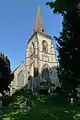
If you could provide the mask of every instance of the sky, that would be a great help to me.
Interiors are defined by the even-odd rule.
[[[49,0],[0,0],[0,52],[3,52],[6,57],[7,55],[10,60],[12,72],[21,62],[22,61],[24,61],[25,64],[25,58],[27,43],[28,39],[31,37],[36,18],[36,14],[38,5],[40,5],[41,12],[42,18],[44,24],[45,32],[46,32],[53,37],[54,36],[59,36],[59,32],[61,31],[62,27],[62,17],[59,15],[53,14],[52,10],[47,6],[44,4],[48,1],[51,1]],[[55,41],[53,38],[53,43],[55,46]],[[55,47],[56,49],[56,46]]]

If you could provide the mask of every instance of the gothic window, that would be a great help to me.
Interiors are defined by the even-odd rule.
[[[46,65],[43,65],[42,72],[41,70],[42,79],[46,81],[50,80],[49,79],[49,68],[48,64],[44,64]]]
[[[29,58],[30,65],[33,61],[33,46],[30,46],[29,54],[30,60]]]
[[[20,71],[18,75],[18,87],[23,87],[24,85],[24,75],[23,71]]]
[[[49,52],[48,51],[48,45],[46,41],[44,40],[42,43],[42,51],[45,53]]]
[[[47,68],[49,68],[49,65],[48,64],[44,64],[42,69]]]
[[[33,51],[35,55],[35,46],[33,42],[32,41]]]
[[[32,46],[30,46],[30,52],[29,50],[31,56],[32,54]]]

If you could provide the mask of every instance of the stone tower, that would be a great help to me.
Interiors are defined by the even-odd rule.
[[[33,86],[35,87],[39,85],[44,81],[49,80],[54,84],[56,85],[54,86],[59,86],[59,82],[56,69],[55,68],[57,65],[54,49],[54,45],[52,43],[52,37],[45,32],[40,11],[40,7],[38,6],[37,14],[36,19],[36,21],[33,29],[33,33],[29,40],[28,41],[26,52],[26,63],[25,63],[22,61],[20,65],[13,71],[14,75],[14,78],[11,84],[11,89],[12,87],[13,91],[17,89],[21,89],[23,87],[27,84],[28,84],[29,88]]]
[[[29,40],[28,41],[28,45],[26,51],[26,65],[28,73],[28,75],[32,76],[33,77],[39,77],[41,74],[43,69],[48,68],[49,70],[49,74],[51,79],[53,79],[53,73],[54,75],[55,80],[52,81],[56,81],[56,77],[54,73],[53,72],[53,68],[57,66],[57,63],[54,50],[54,47],[52,43],[52,37],[46,33],[45,34],[44,26],[42,20],[41,14],[40,11],[40,7],[38,6],[37,14],[36,19],[35,25],[34,26],[33,33]]]

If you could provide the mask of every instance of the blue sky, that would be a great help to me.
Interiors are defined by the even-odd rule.
[[[45,30],[49,35],[54,36],[58,36],[60,31],[61,31],[62,25],[61,26],[62,20],[61,16],[53,14],[51,9],[47,6],[44,4],[49,0],[0,0],[0,52],[2,52],[10,59],[11,65],[12,70],[13,70],[20,64],[22,60],[25,62],[25,53],[27,45],[27,42],[30,37],[32,34],[33,27],[35,22],[37,9],[38,4],[40,5],[41,13],[43,19],[44,27],[45,25]],[[55,44],[55,42],[53,39],[53,43]]]

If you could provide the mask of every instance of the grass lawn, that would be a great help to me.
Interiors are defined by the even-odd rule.
[[[15,94],[15,98],[14,102],[13,102],[8,106],[10,107],[6,107],[3,109],[3,113],[0,117],[0,120],[80,120],[79,113],[80,115],[80,106],[78,105],[74,105],[72,106],[66,102],[64,102],[64,98],[62,99],[58,98],[60,97],[50,96],[46,96],[46,100],[44,101],[41,100],[40,96],[35,100],[35,104],[34,108],[32,105],[30,112],[28,114],[26,111],[26,104],[24,98],[24,96],[22,95],[18,96],[18,95],[16,96]],[[76,116],[77,114],[77,118]]]

